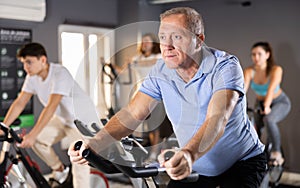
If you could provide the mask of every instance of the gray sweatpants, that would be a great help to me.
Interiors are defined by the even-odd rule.
[[[288,114],[291,108],[291,104],[290,100],[287,95],[283,92],[282,93],[282,94],[272,101],[271,108],[271,112],[267,115],[262,116],[258,114],[255,115],[255,121],[256,125],[260,128],[265,127],[267,131],[268,137],[268,142],[272,144],[272,151],[280,151],[281,143],[281,139],[280,132],[278,127],[278,123],[284,119]],[[256,109],[262,106],[263,102],[264,101],[261,101],[257,100],[255,106]]]

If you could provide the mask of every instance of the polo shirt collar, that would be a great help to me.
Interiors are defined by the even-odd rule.
[[[216,60],[216,59],[213,53],[210,48],[209,48],[205,46],[203,46],[202,49],[202,57],[201,64],[199,69],[200,69],[202,73],[206,74],[211,72],[212,71],[214,66],[215,66]]]
[[[215,64],[216,60],[216,59],[210,49],[209,47],[203,46],[200,53],[201,53],[201,59],[199,65],[200,63],[200,66],[197,72],[192,80],[192,81],[200,78],[204,75],[202,74],[206,74],[211,72]]]

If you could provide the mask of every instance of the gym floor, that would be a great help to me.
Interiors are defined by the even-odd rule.
[[[283,172],[282,176],[280,180],[280,184],[282,184],[278,187],[281,188],[293,188],[300,187],[300,174],[296,173],[287,172]]]
[[[133,188],[133,186],[126,184],[119,183],[117,182],[109,181],[109,187],[112,188],[121,188],[119,187],[126,188]]]

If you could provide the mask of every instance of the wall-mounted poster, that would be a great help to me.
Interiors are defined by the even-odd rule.
[[[0,121],[3,119],[9,108],[14,100],[18,95],[20,91],[26,75],[26,73],[23,69],[23,66],[21,62],[19,62],[16,56],[18,49],[25,44],[31,42],[32,35],[30,30],[0,28]],[[19,117],[13,124],[18,125],[22,127],[32,126],[34,124],[33,107],[33,100],[32,98],[26,106],[23,112]]]

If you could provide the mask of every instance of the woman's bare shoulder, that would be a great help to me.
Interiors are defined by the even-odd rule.
[[[252,66],[248,67],[244,69],[244,74],[252,74],[253,68]]]
[[[278,65],[274,65],[271,70],[273,73],[282,72],[283,71],[282,67]]]

